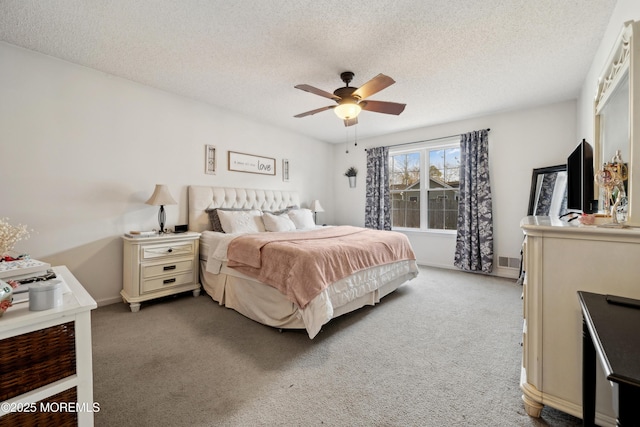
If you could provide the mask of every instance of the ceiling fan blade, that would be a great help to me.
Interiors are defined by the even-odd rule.
[[[345,127],[356,125],[358,122],[357,117],[353,117],[355,118],[348,119],[344,119],[344,123]]]
[[[363,111],[364,110],[380,113],[399,115],[405,110],[406,104],[390,102],[368,100],[370,101],[364,101],[358,104],[362,107]]]
[[[334,94],[333,94],[314,87],[306,84],[300,84],[293,87],[310,93],[311,93],[331,99],[336,100],[342,99]]]
[[[360,99],[364,99],[378,92],[395,83],[395,81],[390,77],[383,74],[378,74],[377,76],[370,80],[366,83],[353,92],[353,95],[359,97]]]
[[[293,117],[299,118],[311,115],[324,111],[335,108],[335,106],[327,106],[320,108],[302,113],[296,115]]]

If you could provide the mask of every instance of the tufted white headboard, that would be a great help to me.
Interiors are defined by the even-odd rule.
[[[211,229],[208,215],[205,210],[211,208],[223,208],[258,209],[266,211],[274,211],[295,205],[300,206],[300,201],[298,192],[273,190],[266,190],[201,186],[189,186],[188,193],[188,208],[189,230],[199,232]]]

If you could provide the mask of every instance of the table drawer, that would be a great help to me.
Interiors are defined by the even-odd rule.
[[[162,289],[169,288],[181,285],[193,283],[194,279],[194,274],[192,269],[191,271],[181,274],[163,276],[142,281],[141,286],[141,293],[147,293],[156,291]]]
[[[182,256],[186,255],[193,256],[194,250],[194,244],[190,242],[191,243],[171,244],[163,243],[165,244],[143,246],[141,249],[142,253],[142,260],[156,259],[161,257],[174,256]]]
[[[143,280],[156,277],[162,275],[174,275],[192,271],[193,269],[193,259],[188,259],[178,260],[171,262],[167,262],[160,264],[154,264],[142,265],[142,272],[141,276]]]

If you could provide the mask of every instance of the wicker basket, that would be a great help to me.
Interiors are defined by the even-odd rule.
[[[78,422],[77,412],[67,412],[63,411],[53,412],[40,412],[42,406],[46,406],[40,404],[47,402],[77,402],[77,396],[75,387],[52,396],[37,403],[37,410],[34,412],[17,412],[8,414],[0,418],[0,427],[8,426],[15,427],[48,426],[62,427],[73,426],[77,426]]]
[[[72,375],[76,373],[75,336],[74,322],[70,322],[6,339],[0,342],[0,401],[6,400]]]

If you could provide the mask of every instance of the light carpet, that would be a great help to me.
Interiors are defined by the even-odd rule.
[[[280,331],[259,324],[215,303],[208,296],[192,297],[190,293],[143,304],[141,311],[133,314],[124,303],[99,308],[92,313],[94,380],[94,399],[102,409],[94,417],[97,426],[426,426],[579,426],[580,420],[547,407],[539,420],[529,417],[524,411],[519,387],[522,321],[521,287],[511,280],[441,269],[421,267],[419,276],[382,300],[379,305],[362,309],[331,321],[313,341],[302,331]]]

